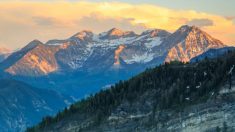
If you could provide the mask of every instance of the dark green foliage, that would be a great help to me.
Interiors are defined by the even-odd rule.
[[[185,106],[194,104],[199,102],[204,101],[213,95],[215,95],[218,93],[220,86],[227,82],[229,77],[227,73],[231,67],[231,66],[235,64],[235,52],[230,52],[225,55],[219,58],[215,59],[206,59],[202,61],[194,63],[183,63],[175,61],[171,63],[166,63],[157,67],[153,69],[148,69],[144,72],[135,77],[134,77],[127,81],[121,81],[110,88],[106,90],[102,90],[98,93],[76,103],[71,105],[69,109],[65,109],[64,111],[59,113],[54,118],[48,117],[44,118],[42,122],[37,126],[33,128],[28,129],[28,131],[34,131],[38,129],[42,129],[48,126],[74,114],[86,114],[94,117],[94,121],[98,124],[104,119],[109,116],[112,110],[124,101],[129,101],[130,103],[143,94],[144,92],[154,90],[158,91],[155,97],[155,101],[153,109],[153,116],[155,116],[155,110],[162,110],[171,108],[180,109],[184,108]]]
[[[221,132],[221,131],[220,127],[217,126],[216,128],[216,132]]]
[[[227,132],[228,131],[228,127],[225,121],[223,124],[223,132]]]

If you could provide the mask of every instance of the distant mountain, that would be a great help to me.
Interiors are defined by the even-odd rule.
[[[148,30],[138,35],[132,31],[125,31],[115,28],[105,32],[98,34],[86,30],[79,32],[68,38],[63,40],[58,39],[50,40],[44,44],[38,40],[34,40],[21,49],[12,53],[0,63],[0,78],[11,78],[10,81],[6,80],[1,81],[0,86],[4,89],[2,97],[3,97],[2,104],[7,107],[0,113],[2,121],[0,119],[0,126],[4,126],[2,129],[13,127],[14,130],[24,130],[25,124],[30,125],[37,122],[43,116],[47,114],[53,114],[57,110],[66,105],[64,101],[67,97],[61,96],[56,93],[45,90],[48,89],[67,95],[72,95],[78,99],[82,98],[97,92],[101,89],[107,89],[113,84],[120,80],[128,79],[133,76],[143,71],[147,68],[154,67],[163,63],[175,60],[184,61],[189,61],[193,58],[208,51],[212,48],[215,49],[222,48],[226,46],[220,41],[214,38],[198,28],[193,26],[181,26],[176,32],[172,33],[160,29]],[[38,107],[32,100],[34,100],[40,104]],[[45,88],[43,89],[35,89],[34,87]],[[32,114],[39,110],[38,114]],[[21,82],[11,80],[12,78]],[[27,102],[27,105],[23,103],[21,102]],[[3,102],[11,102],[6,104]],[[31,118],[36,119],[31,121]],[[23,125],[18,125],[22,122]]]
[[[232,51],[217,57],[219,58],[202,60],[195,63],[187,63],[173,62],[164,64],[148,70],[126,81],[121,81],[110,88],[99,92],[70,106],[70,108],[64,111],[59,113],[54,117],[45,117],[43,121],[36,126],[28,130],[28,132],[52,131],[63,132],[80,131],[85,132],[102,131],[129,132],[137,131],[146,132],[161,132],[174,131],[179,132],[183,131],[190,132],[235,131],[235,75],[234,65],[235,67],[235,51]]]
[[[3,62],[3,65],[7,65],[4,70],[12,75],[35,76],[40,76],[49,74],[55,72],[61,72],[77,70],[97,72],[117,68],[127,68],[134,64],[141,65],[150,65],[150,63],[157,64],[167,61],[177,60],[182,61],[190,61],[190,59],[206,51],[211,48],[220,48],[225,46],[222,42],[212,37],[198,28],[193,26],[183,26],[174,33],[172,34],[164,30],[152,30],[146,31],[139,35],[138,35],[131,31],[124,31],[114,28],[106,32],[97,35],[89,31],[82,31],[65,40],[51,40],[44,44],[36,40],[29,43],[26,47],[10,56],[8,59]]]
[[[0,62],[1,62],[9,56],[12,51],[6,48],[0,47]]]
[[[69,94],[74,94],[79,97],[98,91],[100,88],[106,85],[112,84],[119,80],[126,79],[141,72],[147,68],[156,66],[165,62],[176,60],[183,61],[188,61],[212,48],[221,48],[226,46],[222,42],[212,37],[198,28],[193,26],[182,26],[177,31],[172,34],[164,30],[158,29],[144,31],[143,33],[137,34],[132,31],[124,31],[114,28],[106,32],[95,34],[90,31],[85,30],[77,33],[69,38],[64,40],[50,40],[45,44],[37,40],[32,41],[26,46],[20,50],[14,53],[0,64],[0,69],[17,79],[27,82],[35,86],[39,85],[43,87],[52,88],[61,92]]]
[[[152,52],[152,48],[159,45],[163,41],[171,34],[166,31],[162,30],[155,30],[147,31],[139,35],[135,34],[134,32],[128,31],[125,32],[114,28],[109,31],[96,35],[89,31],[84,31],[80,32],[65,40],[51,40],[44,44],[36,40],[31,42],[25,47],[21,50],[15,53],[2,63],[4,65],[8,64],[4,68],[5,71],[13,75],[34,76],[39,76],[46,75],[53,72],[60,72],[78,70],[95,72],[100,71],[111,69],[119,65],[122,60],[127,65],[136,63],[140,64],[149,62],[153,60],[156,53]],[[119,54],[118,52],[122,46],[123,51],[121,50]]]
[[[206,58],[209,58],[207,59],[212,58],[216,58],[226,53],[226,52],[230,52],[235,50],[235,47],[223,47],[225,48],[214,49],[210,49],[202,54],[191,59],[190,62],[194,62],[202,60]]]
[[[8,79],[1,79],[0,82],[0,108],[1,106],[0,113],[0,130],[4,132],[19,132],[23,131],[28,127],[37,123],[41,120],[43,116],[56,114],[55,113],[59,110],[65,107],[70,104],[73,100],[69,97],[63,96],[62,95],[50,90],[40,89],[35,88],[28,85],[22,82]]]
[[[62,47],[58,46],[51,46],[45,45],[39,41],[37,40],[35,40],[31,42],[26,46],[25,47],[9,56],[6,60],[3,61],[1,66],[6,69],[5,70],[5,71],[13,75],[20,75],[35,76],[44,75],[51,72],[56,71],[58,67],[57,64],[55,57],[55,53]]]

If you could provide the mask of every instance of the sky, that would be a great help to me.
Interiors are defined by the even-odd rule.
[[[0,47],[6,47],[12,49],[17,49],[23,47],[32,40],[37,39],[45,43],[47,41],[51,39],[65,39],[82,30],[90,30],[96,33],[104,32],[114,27],[124,30],[132,30],[138,33],[140,33],[145,30],[157,28],[158,29],[164,29],[168,31],[173,32],[183,25],[194,25],[199,27],[214,37],[229,45],[235,45],[235,0],[156,0],[78,0],[0,0]]]

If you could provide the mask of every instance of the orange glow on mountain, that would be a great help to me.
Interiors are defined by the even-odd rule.
[[[115,30],[114,28],[110,34],[111,35],[117,36],[121,36],[124,35],[124,32],[121,30],[115,28]]]
[[[115,50],[115,54],[114,58],[115,60],[114,65],[120,65],[120,54],[125,48],[125,46],[124,45],[121,45],[118,47],[119,48]]]

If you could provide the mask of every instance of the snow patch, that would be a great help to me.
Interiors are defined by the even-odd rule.
[[[145,46],[150,49],[151,48],[156,47],[154,46],[159,46],[162,42],[160,37],[155,37],[157,38],[150,38],[146,39],[151,42],[148,43],[145,43]]]
[[[47,45],[59,46],[65,43],[48,43]]]
[[[154,54],[151,54],[145,53],[141,55],[134,54],[131,59],[124,59],[124,63],[125,62],[128,64],[138,63],[142,63],[151,62],[149,61],[153,60],[154,56]]]
[[[68,100],[64,100],[64,102],[66,105],[70,105],[71,104]]]

